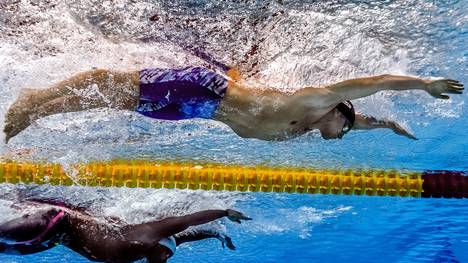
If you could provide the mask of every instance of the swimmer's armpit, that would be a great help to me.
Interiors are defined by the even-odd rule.
[[[374,117],[360,114],[356,114],[355,118],[355,122],[353,128],[355,130],[367,130],[381,128],[386,128],[390,129],[395,133],[406,137],[410,139],[417,140],[417,138],[399,124],[393,121],[387,120],[380,120]]]

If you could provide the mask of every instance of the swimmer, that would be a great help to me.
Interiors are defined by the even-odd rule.
[[[438,99],[449,99],[448,94],[461,94],[464,89],[460,82],[448,79],[430,80],[404,76],[386,75],[359,78],[342,81],[322,88],[308,87],[302,88],[291,94],[270,88],[258,89],[250,89],[242,84],[242,79],[237,69],[228,67],[202,52],[200,57],[221,70],[216,71],[203,67],[189,67],[178,69],[150,68],[138,71],[122,72],[99,69],[77,74],[46,89],[28,90],[22,93],[9,109],[6,115],[4,131],[7,141],[28,127],[34,120],[58,113],[73,112],[103,107],[134,111],[151,118],[167,120],[178,120],[194,118],[212,119],[226,124],[237,134],[244,138],[255,138],[263,140],[285,140],[302,135],[312,130],[319,130],[324,139],[340,139],[351,130],[366,130],[380,128],[387,128],[398,134],[413,139],[417,139],[396,122],[356,113],[351,100],[362,98],[384,90],[423,90]]]
[[[225,217],[234,222],[241,223],[242,220],[252,220],[238,211],[229,209],[225,210],[206,210],[183,216],[165,218],[161,220],[132,225],[126,225],[113,219],[97,219],[80,208],[54,202],[40,200],[23,202],[21,206],[15,205],[19,209],[24,210],[33,207],[34,211],[19,218],[8,221],[0,225],[0,252],[3,253],[24,255],[38,253],[52,248],[58,245],[64,245],[92,261],[105,262],[131,262],[146,258],[149,263],[166,262],[176,251],[177,246],[185,242],[189,242],[212,238],[217,238],[223,245],[234,251],[235,247],[229,237],[214,231],[206,230],[200,230],[181,232],[192,226],[204,224]]]

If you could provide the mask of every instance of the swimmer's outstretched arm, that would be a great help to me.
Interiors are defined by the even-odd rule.
[[[411,139],[417,140],[417,138],[397,123],[393,121],[387,120],[380,120],[374,117],[360,114],[356,114],[355,118],[355,122],[353,126],[354,131],[355,130],[367,130],[381,128],[386,128],[390,129],[397,134],[400,135],[404,136]]]
[[[298,91],[294,94],[298,100],[297,102],[303,103],[312,107],[323,108],[333,106],[343,101],[356,99],[366,97],[383,90],[411,90],[413,89],[424,90],[434,97],[442,99],[449,99],[448,94],[460,94],[464,91],[463,84],[455,80],[446,79],[436,80],[425,80],[412,77],[389,75],[377,76],[352,79],[337,83],[324,88],[315,88],[309,87]]]
[[[209,230],[198,230],[200,231],[185,233],[181,235],[177,235],[175,238],[177,246],[178,246],[183,243],[197,241],[210,238],[215,238],[219,240],[224,248],[225,246],[232,250],[235,250],[235,247],[230,237],[228,236],[215,231]]]
[[[228,209],[226,210],[206,210],[183,216],[167,218],[159,221],[154,221],[134,226],[134,229],[128,233],[128,238],[132,240],[141,240],[143,237],[146,241],[157,240],[174,235],[185,230],[189,227],[208,223],[217,219],[224,217],[226,217],[232,221],[239,223],[243,220],[250,220],[252,219],[235,210]]]

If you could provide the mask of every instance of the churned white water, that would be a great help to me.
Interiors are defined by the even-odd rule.
[[[447,77],[468,83],[467,42],[466,31],[468,20],[466,1],[432,1],[414,0],[402,1],[164,1],[146,0],[124,1],[70,0],[63,1],[1,0],[0,8],[0,122],[11,103],[18,97],[22,88],[43,88],[80,72],[100,68],[125,71],[154,67],[170,68],[196,65],[207,66],[206,62],[186,51],[184,47],[199,47],[228,65],[239,65],[246,73],[248,83],[254,88],[269,87],[290,91],[309,86],[322,86],[350,78],[390,73],[426,77]],[[13,159],[55,162],[67,164],[92,160],[133,159],[305,166],[343,168],[388,168],[418,170],[431,169],[466,169],[467,143],[463,138],[466,128],[466,94],[442,101],[434,99],[422,91],[393,92],[385,91],[354,102],[358,111],[378,117],[395,120],[412,131],[420,140],[412,141],[385,130],[351,133],[342,140],[324,141],[314,132],[286,142],[271,142],[239,138],[225,125],[208,120],[162,121],[149,119],[132,112],[103,109],[54,115],[39,120],[2,147],[2,151]],[[213,208],[243,207],[255,216],[251,227],[243,226],[241,232],[250,235],[291,232],[303,239],[313,234],[313,227],[333,218],[353,213],[354,207],[333,202],[330,206],[315,207],[313,203],[289,207],[289,197],[240,193],[141,189],[39,187],[1,185],[0,220],[12,218],[16,213],[9,208],[19,190],[87,205],[99,216],[117,216],[131,223]],[[258,211],[249,205],[250,201],[265,205],[265,211]],[[225,231],[223,223],[216,222],[210,226]],[[246,62],[244,56],[255,47],[256,51]],[[272,199],[275,206],[267,205]]]

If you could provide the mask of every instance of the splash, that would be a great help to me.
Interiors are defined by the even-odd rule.
[[[303,206],[298,208],[282,209],[281,208],[275,211],[275,215],[266,217],[263,215],[253,221],[249,229],[250,234],[255,234],[274,235],[280,233],[292,233],[297,234],[300,238],[304,239],[310,236],[313,230],[313,227],[321,224],[325,222],[330,218],[339,217],[341,213],[346,213],[353,208],[350,206],[338,206],[332,209],[319,209],[308,206]]]
[[[136,70],[148,67],[176,67],[190,65],[209,66],[186,50],[186,47],[201,47],[228,65],[238,65],[246,73],[247,81],[257,88],[267,86],[287,91],[293,91],[306,86],[322,86],[348,78],[385,73],[431,76],[448,76],[466,80],[467,72],[464,39],[456,36],[466,27],[466,16],[460,10],[443,3],[428,3],[423,0],[358,2],[276,1],[212,1],[194,2],[142,0],[130,1],[69,0],[65,1],[7,1],[0,3],[0,119],[23,88],[43,88],[79,72],[99,68],[118,70]],[[285,142],[267,142],[238,138],[226,125],[204,120],[183,121],[175,123],[147,119],[133,113],[100,109],[86,112],[60,114],[41,119],[11,141],[7,148],[12,152],[25,150],[29,154],[13,157],[28,160],[44,160],[66,164],[78,161],[101,160],[120,158],[203,160],[213,162],[331,167],[366,166],[384,168],[418,168],[436,165],[426,160],[429,149],[433,160],[443,159],[429,143],[437,141],[427,134],[426,144],[411,144],[388,133],[351,134],[344,142],[324,142],[313,134]],[[86,189],[77,188],[63,189],[52,188],[40,190],[56,197],[69,197],[79,203],[93,197],[101,201],[95,209],[102,215],[117,215],[132,223],[164,215],[184,213],[210,207],[234,206],[244,196],[182,192]],[[435,118],[461,118],[464,108],[463,97],[436,103],[427,95],[417,91],[404,93],[384,92],[355,102],[360,111],[406,123],[424,135],[426,123],[435,123]],[[309,224],[326,219],[328,211],[307,207],[297,210],[303,219],[283,218],[297,223],[299,233]],[[271,223],[273,231],[286,231],[284,227]],[[11,190],[11,186],[0,186],[0,192],[5,193]],[[183,205],[184,200],[196,200],[198,204]],[[106,199],[104,195],[112,196],[119,202]],[[0,211],[8,211],[6,202]],[[332,213],[341,213],[337,207]]]

